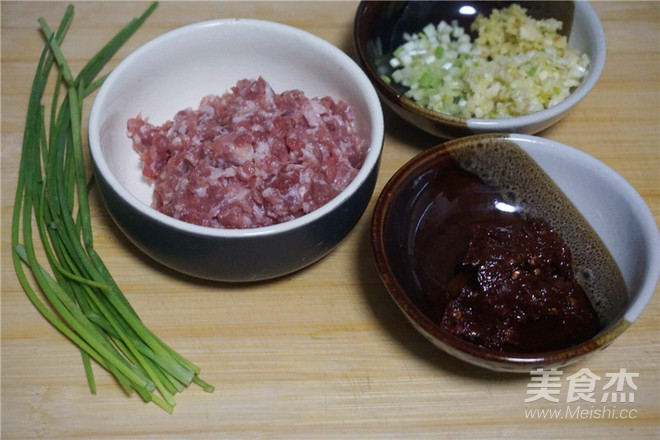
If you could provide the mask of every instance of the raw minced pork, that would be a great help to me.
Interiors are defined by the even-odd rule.
[[[160,126],[153,125],[140,115],[127,121],[128,134],[143,163],[143,175],[154,183],[152,207],[168,215],[186,222],[216,228],[251,228],[271,225],[295,219],[320,207],[340,193],[353,179],[364,162],[368,147],[367,142],[356,133],[353,127],[354,114],[344,101],[336,101],[329,97],[308,99],[301,90],[289,90],[278,95],[262,77],[241,80],[223,96],[210,95],[203,98],[197,110],[190,108],[179,111],[173,119]]]

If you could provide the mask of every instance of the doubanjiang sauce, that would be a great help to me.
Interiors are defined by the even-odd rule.
[[[446,294],[447,303],[441,319],[441,327],[454,334],[483,346],[513,352],[544,351],[576,345],[594,336],[599,331],[599,322],[595,311],[582,287],[575,281],[570,251],[558,233],[543,219],[531,218],[504,225],[491,224],[487,222],[475,225],[467,251],[455,275],[447,285]]]
[[[563,206],[563,194],[551,194],[552,209],[530,203],[530,199],[544,199],[536,189],[531,194],[521,194],[508,180],[528,186],[529,175],[539,171],[525,167],[529,158],[523,154],[522,167],[513,169],[510,180],[491,163],[447,154],[439,164],[417,177],[409,193],[401,195],[396,202],[403,204],[402,229],[410,232],[400,238],[393,260],[400,262],[399,277],[412,286],[411,300],[440,328],[471,343],[496,350],[514,353],[534,353],[570,347],[589,340],[614,319],[611,312],[617,302],[626,300],[626,288],[618,268],[595,232],[584,225],[585,221],[568,202]],[[572,250],[554,223],[559,224],[576,245],[579,265],[574,267]],[[495,181],[508,183],[503,186],[491,185]]]

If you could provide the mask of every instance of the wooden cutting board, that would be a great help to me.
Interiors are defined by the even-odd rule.
[[[526,402],[530,375],[501,375],[467,365],[435,349],[407,323],[381,284],[371,256],[368,229],[375,196],[360,223],[333,253],[308,269],[275,281],[244,285],[222,284],[194,280],[165,269],[138,252],[121,234],[104,211],[94,191],[91,202],[96,247],[139,315],[155,333],[202,368],[202,377],[217,388],[211,395],[194,386],[176,396],[177,406],[172,416],[136,397],[126,397],[109,375],[95,365],[98,395],[89,394],[78,350],[40,316],[19,286],[12,268],[9,233],[26,106],[32,77],[43,43],[36,20],[42,15],[55,27],[67,4],[58,2],[1,2],[2,27],[2,439],[207,439],[426,438],[658,438],[660,415],[659,298],[656,294],[639,320],[607,349],[583,362],[563,369],[560,402]],[[593,5],[602,19],[608,42],[606,67],[595,89],[562,122],[540,134],[583,150],[613,167],[639,191],[658,219],[660,212],[660,45],[660,2],[597,2]],[[353,55],[352,26],[356,2],[165,2],[113,60],[113,65],[143,43],[172,28],[212,18],[249,17],[283,22],[314,33]],[[147,3],[119,2],[81,2],[63,49],[75,72],[126,22],[146,9]],[[439,142],[386,112],[386,137],[377,194],[394,171],[412,156]],[[584,368],[604,379],[621,369],[635,374],[634,402],[602,402],[604,382],[595,389],[594,404],[584,399],[567,404],[569,377]],[[558,410],[544,417],[528,411]]]

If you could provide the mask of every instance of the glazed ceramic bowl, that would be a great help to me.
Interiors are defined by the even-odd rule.
[[[563,22],[562,33],[568,36],[568,46],[588,55],[590,59],[588,70],[581,83],[566,100],[550,108],[526,115],[504,119],[482,119],[458,117],[440,113],[421,106],[404,95],[408,87],[384,81],[382,75],[391,73],[392,69],[388,62],[393,51],[403,43],[403,33],[418,33],[429,23],[437,24],[443,20],[448,23],[455,19],[466,31],[478,12],[488,17],[493,8],[501,8],[512,2],[479,2],[451,1],[417,2],[376,2],[364,1],[358,6],[354,23],[354,40],[358,61],[373,83],[384,103],[406,121],[427,132],[443,138],[453,138],[467,135],[497,132],[535,134],[556,123],[592,90],[603,70],[606,53],[605,35],[600,21],[592,6],[587,1],[565,2],[516,2],[528,9],[528,14],[537,19],[553,17]]]
[[[343,52],[324,40],[301,30],[283,24],[251,19],[223,19],[189,25],[169,32],[147,43],[128,56],[114,69],[98,92],[91,110],[89,125],[90,149],[102,198],[115,223],[138,248],[165,266],[196,277],[226,281],[255,281],[281,276],[305,267],[326,255],[348,234],[362,215],[372,195],[377,175],[384,134],[382,111],[376,91],[359,66]],[[309,98],[328,96],[345,101],[354,110],[356,131],[368,140],[369,151],[359,173],[343,192],[319,209],[294,220],[272,226],[240,230],[218,229],[185,223],[151,209],[152,187],[142,176],[139,155],[134,151],[126,130],[127,120],[140,114],[154,124],[159,125],[170,119],[181,109],[198,106],[202,97],[212,94],[222,95],[242,79],[263,77],[277,93],[293,89],[302,90]]]
[[[606,347],[639,317],[656,289],[660,267],[660,237],[655,219],[644,201],[632,186],[605,164],[579,150],[557,142],[529,135],[493,134],[470,136],[450,141],[420,153],[397,171],[385,186],[376,203],[372,221],[372,243],[376,264],[387,291],[414,327],[438,347],[463,360],[492,370],[520,372],[540,367],[559,367],[579,360]],[[514,214],[530,217],[541,217],[559,232],[571,252],[577,281],[586,291],[598,315],[600,326],[598,333],[583,342],[545,352],[513,353],[487,347],[457,336],[441,325],[444,299],[457,264],[466,252],[461,243],[464,226]],[[491,188],[486,191],[471,181],[475,176]]]

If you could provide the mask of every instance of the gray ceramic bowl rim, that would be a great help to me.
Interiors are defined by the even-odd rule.
[[[607,346],[637,319],[648,304],[654,292],[660,272],[660,236],[654,217],[640,194],[617,172],[594,157],[574,147],[558,142],[532,135],[500,133],[467,136],[447,141],[437,145],[420,153],[400,167],[386,183],[376,203],[372,224],[372,244],[377,267],[382,280],[389,294],[408,320],[427,338],[433,342],[445,345],[451,349],[485,361],[503,365],[532,366],[543,364],[562,365],[573,359]],[[562,349],[537,353],[510,353],[478,346],[442,330],[414,304],[403,287],[399,284],[387,258],[379,249],[385,246],[381,236],[391,196],[411,172],[428,163],[429,159],[443,153],[444,148],[472,142],[479,142],[490,139],[507,139],[514,142],[518,140],[532,144],[543,144],[551,148],[559,148],[570,157],[579,156],[597,168],[616,184],[634,204],[645,229],[656,239],[650,257],[650,273],[644,285],[639,288],[640,293],[614,321],[592,338],[578,345]]]
[[[282,233],[302,227],[315,221],[332,211],[358,190],[368,177],[373,168],[377,166],[384,142],[384,124],[383,115],[379,99],[373,85],[359,66],[343,51],[322,38],[295,27],[265,20],[237,18],[211,20],[190,24],[167,32],[145,43],[130,54],[116,66],[103,83],[96,96],[90,112],[89,123],[89,138],[90,150],[96,170],[102,175],[114,192],[125,201],[144,215],[175,229],[198,235],[234,239],[264,236]],[[259,28],[265,27],[277,32],[295,35],[336,58],[343,69],[347,70],[359,85],[365,96],[373,119],[371,128],[369,149],[362,167],[346,188],[334,198],[314,211],[292,220],[270,226],[245,229],[223,229],[206,227],[185,222],[166,215],[145,204],[132,194],[119,182],[110,169],[104,157],[99,136],[101,123],[99,114],[109,92],[123,73],[145,53],[160,45],[167,44],[182,34],[202,28],[212,28],[219,26],[251,26]]]
[[[454,116],[435,111],[419,105],[413,100],[402,95],[397,92],[375,74],[375,79],[380,89],[390,95],[395,96],[404,107],[435,121],[457,126],[464,126],[469,122],[471,129],[496,132],[501,125],[519,127],[545,120],[551,120],[565,113],[583,99],[595,85],[603,71],[606,57],[606,39],[602,24],[592,5],[588,1],[574,1],[576,10],[584,14],[592,32],[595,43],[595,51],[590,61],[587,77],[566,99],[553,107],[525,115],[503,119],[469,118]],[[362,61],[368,64],[368,59]]]

